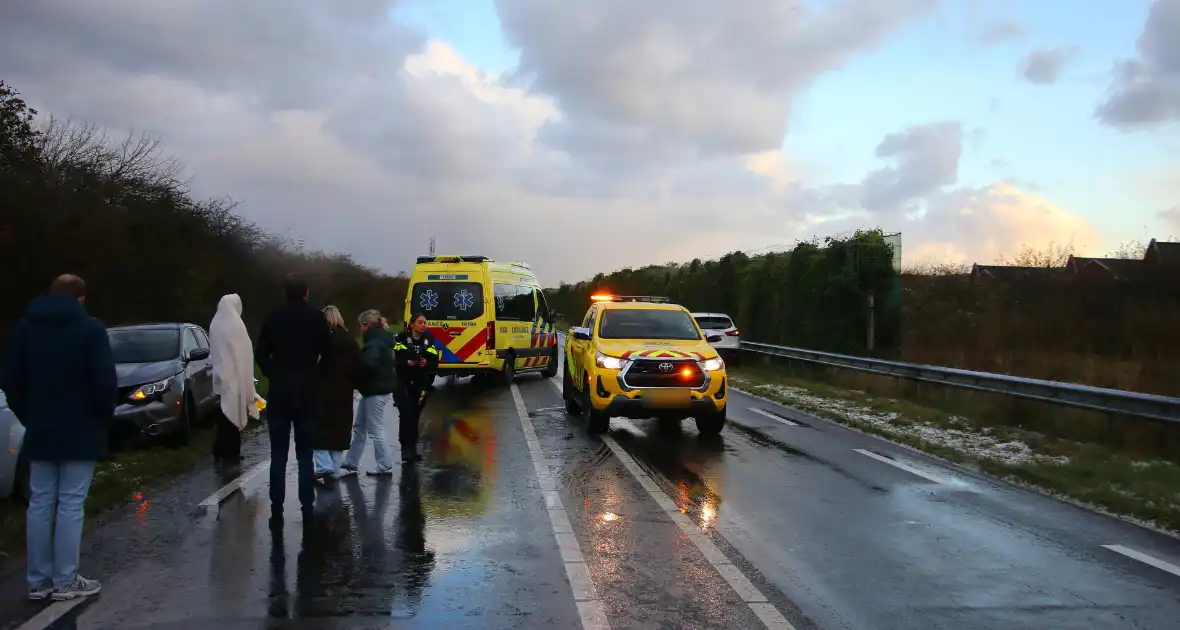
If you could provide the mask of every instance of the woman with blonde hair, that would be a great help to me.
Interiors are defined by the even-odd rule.
[[[330,305],[324,308],[323,312],[332,333],[333,359],[322,390],[323,410],[314,441],[315,478],[320,479],[338,476],[345,451],[349,448],[352,432],[354,389],[356,381],[364,376],[364,366],[359,346],[350,334],[338,307]]]

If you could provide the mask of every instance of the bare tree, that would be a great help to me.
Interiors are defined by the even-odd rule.
[[[1026,245],[1011,258],[1001,253],[997,259],[997,263],[1001,265],[1029,267],[1063,267],[1075,252],[1073,244],[1061,245],[1050,243],[1044,249]]]

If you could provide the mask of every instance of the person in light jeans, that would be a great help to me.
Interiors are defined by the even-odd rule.
[[[369,475],[391,475],[393,471],[392,456],[386,435],[384,420],[384,413],[395,387],[394,352],[394,337],[381,323],[381,314],[375,310],[367,310],[357,318],[363,335],[364,345],[362,351],[364,377],[360,379],[357,390],[362,396],[357,408],[350,448],[340,467],[341,475],[356,474],[367,440],[373,441],[377,469]]]
[[[100,583],[79,574],[81,540],[85,515],[84,508],[98,460],[107,457],[109,424],[114,415],[118,394],[114,352],[104,324],[85,311],[86,283],[79,277],[67,274],[54,279],[49,294],[31,301],[25,317],[17,324],[0,368],[0,388],[5,391],[10,407],[27,429],[22,453],[30,462],[30,500],[27,512],[27,565],[28,597],[32,600],[67,600],[100,593]]]

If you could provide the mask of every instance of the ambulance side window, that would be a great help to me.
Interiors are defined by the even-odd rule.
[[[598,310],[593,308],[588,315],[586,326],[592,338],[593,337],[596,320],[598,314]]]
[[[496,316],[498,320],[513,321],[533,321],[535,312],[532,288],[518,285],[506,284],[495,284],[494,289],[496,304]]]
[[[496,320],[510,320],[517,319],[511,316],[513,302],[516,296],[516,286],[508,284],[494,284],[495,308]]]

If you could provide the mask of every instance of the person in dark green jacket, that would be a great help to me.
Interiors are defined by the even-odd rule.
[[[384,421],[384,413],[395,387],[394,342],[392,334],[381,325],[381,314],[376,310],[367,310],[357,318],[363,335],[363,372],[357,384],[357,390],[362,397],[357,409],[350,448],[340,467],[342,475],[356,474],[367,440],[372,440],[377,469],[368,473],[372,476],[392,474],[393,466],[392,455],[386,436]]]

